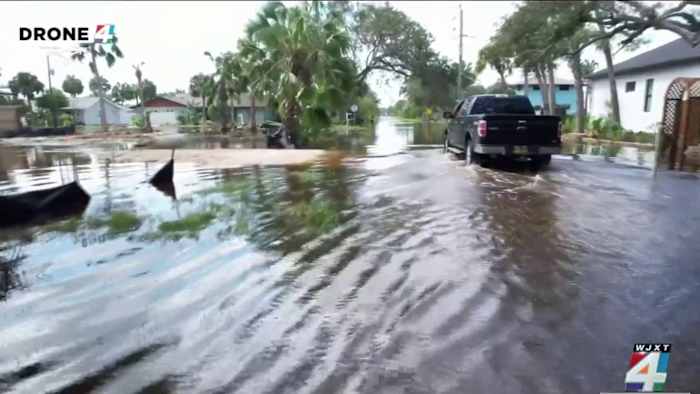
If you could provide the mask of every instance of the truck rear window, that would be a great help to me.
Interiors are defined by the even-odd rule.
[[[492,114],[496,113],[509,114],[534,114],[534,110],[529,100],[525,97],[478,97],[475,102],[471,110],[470,114]]]

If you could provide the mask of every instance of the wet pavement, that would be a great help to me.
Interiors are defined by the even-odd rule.
[[[0,193],[26,191],[78,179],[94,198],[81,218],[0,233],[0,392],[215,393],[439,392],[560,393],[621,391],[632,346],[635,342],[672,342],[667,391],[699,391],[700,263],[700,183],[697,175],[661,172],[656,177],[645,167],[612,162],[594,154],[555,157],[549,169],[536,173],[515,162],[487,169],[468,165],[437,149],[405,149],[433,142],[416,141],[412,129],[385,118],[377,125],[375,143],[367,148],[368,156],[331,156],[314,165],[221,170],[176,163],[176,200],[144,182],[159,167],[153,163],[106,164],[85,154],[54,150],[3,149]]]

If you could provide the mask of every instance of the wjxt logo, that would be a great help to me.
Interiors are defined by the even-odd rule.
[[[115,31],[115,24],[98,24],[93,31],[88,27],[19,27],[19,37],[20,41],[77,41],[83,43],[109,43],[113,39]]]

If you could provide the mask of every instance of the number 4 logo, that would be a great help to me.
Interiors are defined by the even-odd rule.
[[[630,360],[630,368],[625,377],[626,391],[645,392],[654,392],[663,391],[667,376],[667,372],[669,353],[665,352],[634,352]]]

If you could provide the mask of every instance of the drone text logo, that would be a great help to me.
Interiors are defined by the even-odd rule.
[[[113,42],[115,31],[115,24],[99,24],[95,26],[94,34],[90,34],[91,29],[88,27],[19,27],[19,37],[20,41],[50,41],[55,42],[64,41],[76,41],[79,43],[99,43],[101,44]]]

